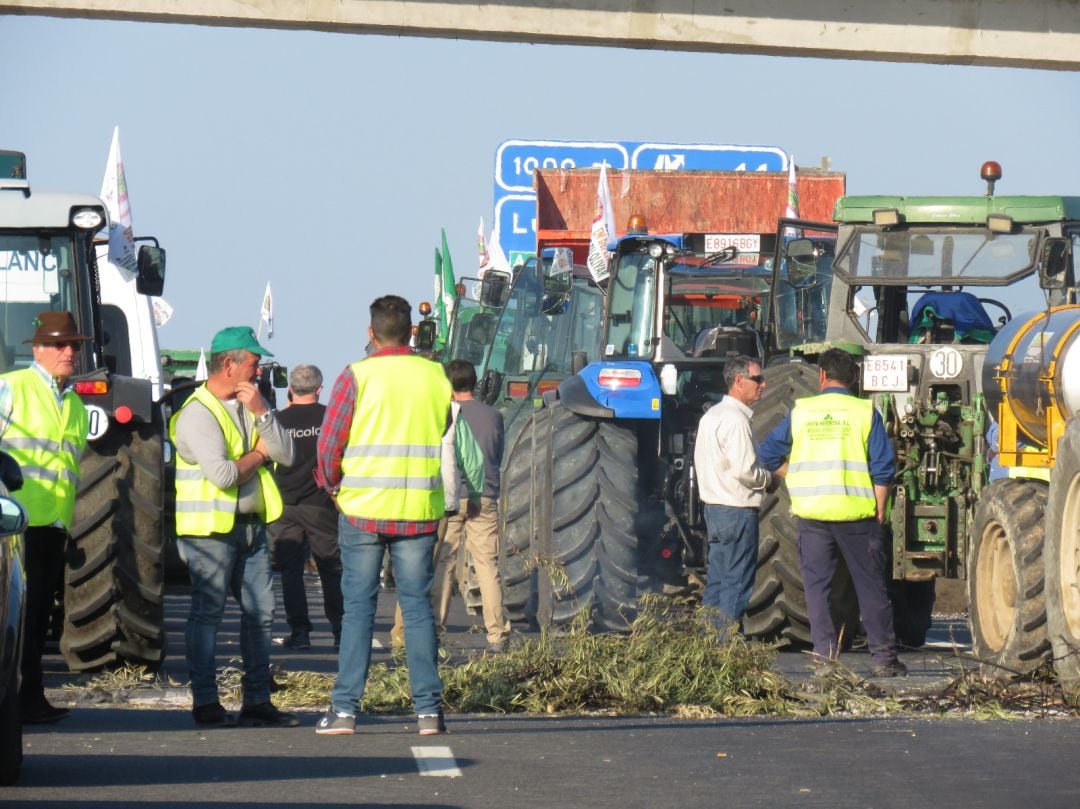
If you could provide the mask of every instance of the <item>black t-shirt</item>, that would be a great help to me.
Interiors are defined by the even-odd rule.
[[[331,505],[329,495],[317,486],[313,474],[316,462],[317,444],[326,408],[322,403],[294,404],[276,413],[277,420],[294,441],[294,462],[291,466],[276,465],[274,475],[284,503],[291,505],[302,503],[316,505],[322,504]]]

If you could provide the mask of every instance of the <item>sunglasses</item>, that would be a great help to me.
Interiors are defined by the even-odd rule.
[[[765,380],[764,375],[758,374],[760,375],[748,375],[743,377],[759,385],[763,384]]]
[[[58,350],[61,350],[69,347],[76,353],[80,352],[82,347],[82,343],[78,341],[66,341],[62,342],[52,343],[51,345]]]

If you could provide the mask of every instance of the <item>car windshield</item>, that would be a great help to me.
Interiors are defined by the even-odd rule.
[[[857,228],[836,259],[835,269],[855,283],[872,283],[876,285],[905,285],[915,282],[929,283],[1000,284],[1008,278],[1033,270],[1038,236],[1032,231],[1004,234],[992,232],[984,228],[911,227],[906,229],[886,231],[874,228]]]

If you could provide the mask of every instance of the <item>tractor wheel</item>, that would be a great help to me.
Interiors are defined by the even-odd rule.
[[[508,444],[509,449],[501,476],[500,530],[500,572],[503,588],[504,610],[509,620],[518,622],[535,619],[536,562],[533,544],[534,532],[534,488],[539,484],[533,480],[541,471],[542,464],[533,460],[540,458],[543,451],[541,437],[549,433],[550,410],[544,408],[533,412],[513,442]]]
[[[1049,490],[1044,551],[1046,586],[1045,598],[1048,634],[1052,645],[1055,671],[1070,698],[1075,699],[1080,692],[1080,422],[1074,419],[1068,424],[1064,436],[1059,442]]]
[[[994,482],[982,492],[976,512],[968,561],[968,593],[973,652],[984,664],[985,672],[999,678],[1030,673],[1049,656],[1050,646],[1046,624],[1043,553],[1048,489],[1042,482],[1009,479]]]
[[[797,548],[796,526],[785,484],[772,493],[765,495],[759,517],[759,546],[755,586],[742,624],[747,636],[799,647],[809,647],[812,643]],[[761,398],[754,407],[752,426],[755,440],[760,443],[789,413],[795,400],[819,392],[817,367],[802,363],[794,362],[764,368],[766,386]],[[859,628],[857,599],[846,566],[840,557],[832,586],[831,603],[834,622],[841,635],[841,645],[849,646]]]
[[[523,607],[543,626],[565,626],[583,614],[594,620],[598,629],[624,630],[632,618],[641,585],[638,539],[635,528],[640,500],[637,489],[637,440],[634,431],[611,422],[579,416],[556,401],[535,413],[516,443],[503,480],[505,516],[503,571],[507,609],[512,618]],[[535,608],[527,609],[532,592],[531,572],[536,575]]]
[[[157,421],[127,429],[114,424],[104,437],[90,445],[84,455],[65,579],[65,625],[60,647],[71,671],[91,670],[122,661],[153,666],[161,664],[165,651],[162,557],[163,553],[162,424]]]

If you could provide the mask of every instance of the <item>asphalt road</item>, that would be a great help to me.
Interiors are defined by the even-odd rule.
[[[1050,718],[998,721],[945,719],[807,720],[762,719],[689,721],[666,718],[556,718],[450,714],[448,736],[419,738],[410,717],[366,717],[354,737],[319,737],[312,730],[318,713],[303,713],[301,728],[198,730],[191,721],[186,688],[149,693],[142,707],[76,705],[70,717],[58,725],[26,728],[24,770],[18,786],[0,790],[0,806],[38,807],[397,806],[468,807],[715,807],[719,806],[878,807],[948,806],[1011,807],[1080,807],[1080,770],[1075,763],[1080,743],[1080,721]],[[900,688],[938,687],[957,671],[967,639],[962,620],[942,618],[931,635],[940,646],[902,656],[913,672]],[[327,624],[317,610],[318,586],[312,579],[310,596],[316,628],[312,651],[275,655],[275,662],[294,670],[336,671]],[[172,642],[163,675],[186,682],[181,638],[188,598],[176,593],[169,597],[167,627]],[[450,622],[449,645],[461,656],[485,643],[458,602]],[[71,678],[57,654],[46,658],[51,698],[61,703],[69,695],[59,687]],[[232,608],[221,636],[220,664],[237,651],[236,612]],[[779,667],[796,679],[810,669],[803,654],[780,654]],[[393,598],[381,598],[376,640],[387,646]],[[843,661],[858,672],[870,666],[865,653],[853,652]],[[378,648],[376,661],[389,653]]]

